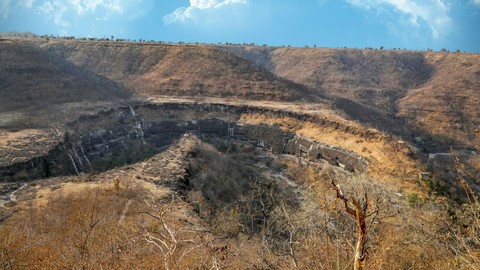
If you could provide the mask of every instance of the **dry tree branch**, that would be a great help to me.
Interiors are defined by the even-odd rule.
[[[341,199],[344,203],[345,208],[346,212],[353,216],[355,218],[357,226],[357,238],[355,250],[354,265],[354,270],[360,270],[364,269],[364,265],[366,257],[366,244],[367,236],[366,217],[366,213],[368,209],[367,193],[368,192],[364,191],[364,199],[362,201],[355,197],[353,197],[350,199],[346,196],[339,185],[332,180],[331,184],[336,192],[336,198]]]
[[[167,216],[174,211],[175,196],[173,193],[172,196],[171,201],[165,204],[159,203],[155,200],[150,201],[146,199],[144,200],[145,204],[150,210],[143,213],[157,221],[159,226],[158,228],[152,230],[151,228],[141,225],[144,232],[143,235],[145,241],[155,246],[163,253],[164,265],[165,269],[176,268],[181,261],[190,253],[201,246],[195,240],[197,233],[184,227],[177,228],[171,225],[167,220]]]

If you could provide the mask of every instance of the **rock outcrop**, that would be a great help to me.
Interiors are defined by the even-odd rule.
[[[69,124],[66,132],[60,142],[45,155],[33,158],[27,161],[12,164],[8,166],[0,167],[0,181],[9,181],[35,179],[59,175],[69,175],[96,170],[108,169],[123,162],[134,162],[151,155],[166,148],[185,134],[192,133],[204,139],[216,138],[241,141],[254,144],[269,150],[274,154],[290,154],[309,157],[312,161],[322,159],[350,171],[363,171],[369,163],[365,159],[348,150],[319,143],[297,136],[293,133],[284,131],[277,127],[264,124],[254,125],[239,122],[241,113],[261,113],[273,116],[284,115],[302,120],[313,120],[313,116],[244,106],[237,106],[214,104],[188,104],[168,103],[164,104],[144,103],[131,106],[119,107],[93,115],[82,116],[75,121]]]

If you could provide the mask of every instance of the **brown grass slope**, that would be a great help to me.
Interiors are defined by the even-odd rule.
[[[244,48],[243,51],[238,48],[233,49],[225,48],[234,53],[253,60],[253,56],[261,61],[255,62],[277,75],[325,93],[355,100],[386,112],[392,111],[392,101],[407,90],[423,83],[428,80],[433,69],[425,60],[422,53],[356,50],[350,49],[322,49],[300,48],[277,48],[269,51],[263,48]],[[259,53],[268,54],[268,56],[258,57]]]
[[[400,114],[411,118],[413,122],[421,128],[428,131],[435,136],[445,136],[453,140],[475,147],[480,145],[480,55],[433,53],[427,53],[425,56],[427,62],[431,65],[435,67],[435,71],[428,83],[410,91],[399,102]]]
[[[64,58],[74,64],[85,68],[125,85],[141,95],[204,96],[231,97],[245,99],[253,99],[293,101],[313,98],[310,92],[306,87],[276,77],[269,72],[256,66],[244,59],[211,46],[143,44],[119,43],[84,42],[51,42],[44,45],[47,50]]]
[[[281,48],[231,47],[223,47],[223,49],[250,60],[279,76],[337,98],[337,107],[347,112],[352,118],[379,127],[378,122],[385,127],[381,130],[388,131],[400,125],[393,120],[394,115],[404,117],[410,130],[424,131],[431,135],[445,137],[447,143],[465,145],[473,147],[480,145],[479,133],[480,77],[480,55],[473,54],[420,52],[402,51],[382,51],[347,49]],[[388,124],[391,128],[385,128]]]
[[[475,237],[479,227],[478,213],[467,209],[465,216],[458,213],[461,208],[452,208],[447,214],[445,201],[435,201],[362,176],[349,176],[318,163],[301,163],[292,158],[280,159],[281,167],[274,161],[266,163],[255,154],[255,148],[238,146],[239,153],[223,152],[193,136],[186,136],[166,150],[145,161],[97,174],[83,174],[78,176],[53,178],[29,183],[14,196],[19,199],[0,208],[8,218],[0,223],[0,260],[6,269],[247,269],[352,269],[353,249],[355,242],[355,221],[345,212],[343,203],[335,198],[335,192],[329,184],[333,178],[345,190],[345,194],[366,202],[370,213],[367,217],[368,235],[365,269],[479,269],[478,242]],[[269,174],[242,176],[257,162],[263,166],[258,172],[266,170],[273,173],[281,169],[283,178],[270,178]]]
[[[0,113],[24,107],[43,107],[48,105],[89,100],[93,101],[104,100],[114,100],[130,96],[130,92],[118,84],[91,72],[84,70],[69,63],[60,58],[49,53],[30,43],[23,41],[2,40],[0,44],[0,105]]]

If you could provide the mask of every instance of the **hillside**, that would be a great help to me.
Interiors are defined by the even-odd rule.
[[[12,40],[1,40],[0,45],[0,113],[26,107],[32,107],[37,109],[63,103],[87,101],[110,101],[128,98],[131,94],[127,89],[119,84],[99,75],[72,64],[28,42]]]
[[[422,53],[383,51],[373,51],[348,49],[276,48],[268,50],[261,48],[233,48],[225,47],[224,49],[252,60],[259,59],[256,63],[264,67],[277,75],[307,86],[318,91],[323,91],[329,94],[352,99],[373,107],[383,112],[395,112],[395,99],[402,95],[407,90],[424,83],[430,78],[433,68],[426,63]],[[258,54],[263,54],[262,59]]]
[[[281,77],[306,86],[313,90],[338,98],[336,104],[339,108],[344,110],[352,118],[388,132],[394,131],[398,134],[418,136],[425,133],[435,137],[442,137],[441,143],[465,145],[471,147],[480,145],[479,137],[475,135],[480,125],[478,105],[480,100],[480,55],[469,54],[398,51],[355,50],[351,49],[281,48],[243,47],[227,46],[223,49],[245,58]],[[403,126],[405,121],[410,132],[405,132]]]
[[[246,99],[294,101],[318,99],[313,96],[307,87],[279,78],[268,72],[243,59],[210,46],[143,44],[113,43],[81,42],[52,42],[41,46],[47,50],[79,66],[121,83],[131,89],[137,94],[144,96],[159,95],[184,96],[207,96],[228,97]]]
[[[54,112],[59,110],[66,113],[71,121],[80,111],[97,111],[94,105],[87,109],[88,102],[101,101],[110,102],[133,93],[135,98],[172,97],[184,97],[207,102],[206,98],[235,100],[240,105],[242,100],[279,102],[275,107],[290,102],[309,104],[310,108],[318,104],[323,111],[328,108],[347,121],[363,124],[365,128],[374,128],[386,134],[411,143],[425,154],[448,154],[450,145],[460,149],[473,169],[480,173],[480,166],[474,155],[463,149],[478,150],[479,140],[480,59],[478,55],[446,53],[344,49],[254,47],[201,45],[109,42],[59,40],[46,41],[37,39],[25,40],[3,40],[3,69],[3,127],[21,126],[28,127],[45,126],[35,113],[25,116],[24,112],[11,109],[35,105],[45,111],[41,115],[51,122],[62,122]],[[44,104],[68,104],[54,110]]]
[[[8,37],[0,41],[0,264],[9,269],[351,269],[354,261],[364,263],[366,269],[478,269],[480,265],[480,205],[478,197],[480,190],[480,55],[471,54],[343,49],[252,47],[190,44],[136,43],[35,37]]]
[[[480,144],[480,111],[479,107],[480,101],[480,55],[445,54],[435,53],[427,53],[425,58],[429,65],[435,67],[434,72],[428,82],[416,88],[412,89],[403,97],[398,101],[399,115],[407,117],[411,119],[411,123],[417,125],[424,130],[429,130],[433,136],[444,136],[452,141],[456,141],[477,149]]]
[[[281,101],[328,102],[346,117],[383,131],[397,135],[409,140],[411,136],[435,138],[435,142],[427,144],[429,151],[443,151],[441,145],[454,145],[472,147],[480,144],[475,133],[478,129],[480,116],[476,109],[480,96],[479,90],[480,78],[479,55],[474,55],[422,52],[357,50],[349,49],[245,47],[226,46],[145,44],[95,42],[50,42],[41,47],[73,64],[122,84],[140,96],[164,95],[173,96],[215,97]]]

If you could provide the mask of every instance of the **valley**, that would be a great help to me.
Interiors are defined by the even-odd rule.
[[[73,268],[92,269],[99,265],[109,268],[150,268],[161,265],[166,269],[204,268],[225,269],[333,269],[350,266],[355,239],[355,221],[345,212],[332,183],[339,184],[353,200],[365,201],[369,231],[368,269],[431,269],[448,265],[445,269],[474,269],[478,265],[478,210],[472,201],[480,190],[480,109],[480,55],[474,54],[404,51],[185,44],[138,43],[30,38],[0,39],[0,233],[3,237],[1,258],[15,269],[31,264],[50,269]],[[56,258],[45,259],[48,253]]]

